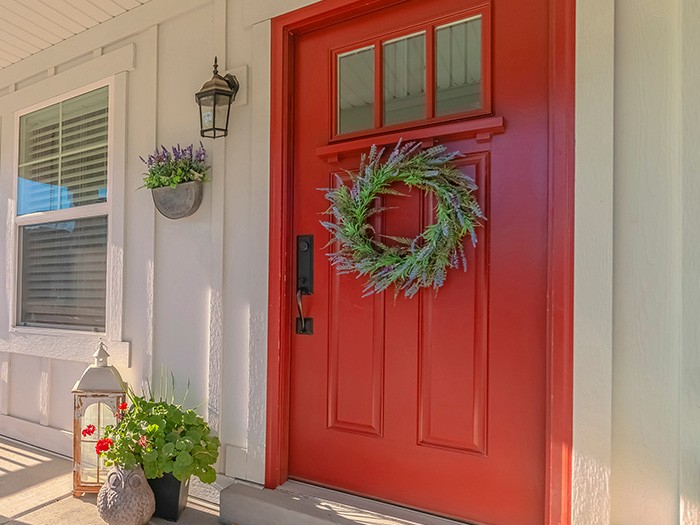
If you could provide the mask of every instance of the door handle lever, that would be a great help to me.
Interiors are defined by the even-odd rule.
[[[296,320],[296,334],[309,335],[313,334],[313,318],[304,318],[303,307],[303,289],[299,288],[296,293],[296,300],[297,306],[298,316]]]

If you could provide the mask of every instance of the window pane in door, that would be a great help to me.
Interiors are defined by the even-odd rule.
[[[338,55],[338,102],[338,134],[344,134],[362,130],[372,129],[374,125],[374,46],[373,46]]]
[[[477,16],[469,19],[438,27],[436,33],[436,116],[472,111],[481,108],[481,98],[482,84],[481,73],[482,57],[481,34],[481,17]]]
[[[425,33],[422,33],[383,43],[383,92],[384,110],[383,121],[384,125],[391,125],[425,118],[426,114],[425,81],[426,71]]]

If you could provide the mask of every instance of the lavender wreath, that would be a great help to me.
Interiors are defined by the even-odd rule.
[[[393,284],[396,296],[403,292],[406,297],[412,297],[422,288],[439,289],[445,282],[447,269],[461,267],[467,271],[467,261],[463,244],[464,237],[469,233],[472,245],[477,243],[476,229],[485,218],[475,196],[476,184],[470,176],[461,172],[452,161],[462,155],[459,151],[447,152],[444,145],[420,150],[421,143],[398,143],[385,162],[380,162],[385,150],[372,146],[369,154],[362,156],[358,172],[350,173],[353,183],[347,187],[337,175],[338,187],[321,189],[330,203],[327,213],[335,220],[320,222],[331,234],[329,245],[336,249],[328,255],[332,264],[340,274],[355,273],[368,279],[363,291],[364,296],[382,292]],[[398,182],[434,194],[436,221],[413,239],[378,235],[368,221],[371,216],[387,209],[376,205],[376,198],[386,194],[403,195],[391,187]],[[396,244],[390,246],[381,241],[380,237],[392,239]]]

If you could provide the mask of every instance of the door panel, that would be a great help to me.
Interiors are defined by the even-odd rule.
[[[470,521],[495,525],[539,525],[544,522],[547,217],[547,74],[547,2],[536,0],[525,8],[514,0],[501,0],[496,4],[467,4],[464,0],[410,1],[298,36],[294,54],[293,145],[293,235],[313,234],[316,240],[314,295],[304,297],[304,314],[314,319],[314,335],[292,335],[289,448],[290,477]],[[360,48],[399,35],[408,35],[433,22],[433,28],[459,19],[465,11],[486,5],[491,16],[484,16],[481,30],[490,35],[482,71],[493,72],[493,80],[479,78],[486,110],[505,118],[508,126],[501,135],[473,131],[487,115],[470,110],[438,118],[426,111],[426,119],[387,126],[386,130],[420,129],[426,146],[438,143],[465,154],[457,165],[478,180],[480,202],[489,219],[479,231],[476,249],[466,240],[467,272],[452,269],[439,293],[426,289],[410,299],[388,292],[363,298],[364,280],[353,275],[338,276],[325,255],[330,234],[318,223],[328,204],[321,189],[335,183],[335,176],[360,165],[357,136],[369,136],[381,144],[385,127],[336,135],[336,54]],[[383,235],[414,237],[433,221],[431,197],[414,190],[406,196],[388,196],[381,204],[391,209],[376,216],[375,229]],[[373,101],[374,127],[381,125],[381,89]],[[427,63],[426,99],[435,98],[429,77],[437,69]],[[373,75],[382,70],[381,52],[373,54]],[[338,149],[332,157],[318,155],[329,143]],[[430,131],[445,128],[444,118],[450,119],[449,134]],[[425,46],[435,48],[428,28]]]

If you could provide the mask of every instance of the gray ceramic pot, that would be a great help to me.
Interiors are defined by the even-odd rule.
[[[172,219],[177,219],[186,217],[192,215],[199,207],[201,203],[203,194],[203,183],[199,181],[192,181],[179,184],[175,188],[165,187],[155,188],[151,190],[154,203],[159,212],[166,217]]]

